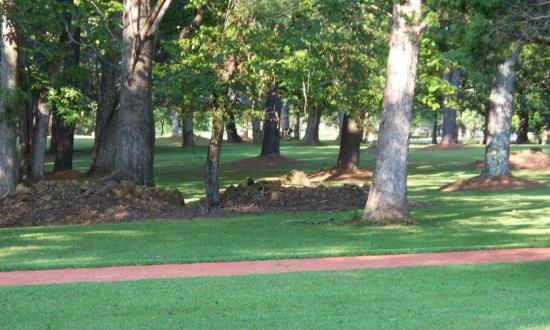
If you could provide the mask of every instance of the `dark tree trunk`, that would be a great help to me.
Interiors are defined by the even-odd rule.
[[[355,169],[358,167],[360,158],[360,148],[363,137],[363,131],[360,119],[348,114],[344,113],[342,123],[340,143],[339,154],[337,162],[337,167],[343,169]]]
[[[239,135],[236,127],[234,114],[231,110],[228,115],[228,121],[226,125],[227,141],[230,143],[241,143],[244,141],[243,140]]]
[[[296,108],[295,115],[295,122],[293,135],[293,139],[298,141],[300,140],[301,122],[300,109],[298,108]]]
[[[384,96],[383,109],[379,132],[377,157],[372,184],[368,197],[363,216],[363,220],[377,223],[408,223],[409,215],[407,208],[407,174],[408,142],[414,94],[418,52],[418,43],[420,30],[418,24],[418,19],[408,19],[412,17],[421,18],[421,0],[407,0],[394,4],[392,29],[386,74],[387,78]]]
[[[319,136],[319,128],[321,117],[321,110],[318,105],[314,105],[311,112],[308,114],[306,130],[303,140],[304,144],[311,144],[311,145],[320,143]]]
[[[193,122],[193,112],[189,110],[187,111],[186,111],[184,115],[183,130],[183,142],[182,146],[185,147],[191,147],[195,145],[194,139]]]
[[[144,26],[151,11],[149,0],[124,0],[123,24],[121,89],[120,100],[120,105],[117,117],[116,151],[113,178],[131,180],[139,184],[154,185],[154,156],[155,134],[152,101],[152,59],[154,51],[154,35],[147,34],[143,39],[136,38],[136,31],[140,31]]]
[[[33,130],[31,157],[31,176],[33,181],[36,181],[45,179],[44,168],[44,161],[46,149],[50,112],[46,104],[47,100],[46,95],[42,94],[38,100],[36,107],[35,126]]]
[[[262,140],[262,136],[261,121],[259,118],[252,118],[252,126],[253,142],[256,144],[260,144]]]
[[[55,117],[55,131],[55,135],[54,153],[55,157],[54,162],[54,171],[71,170],[73,166],[73,153],[74,145],[75,123],[67,120],[58,113]],[[67,43],[67,47],[70,51],[66,55],[64,63],[63,78],[68,85],[75,86],[79,86],[79,79],[75,75],[75,69],[80,65],[80,38],[81,32],[79,27],[66,26],[66,33],[71,33],[70,38],[71,42]]]
[[[452,108],[445,104],[445,103],[449,101],[450,97],[449,95],[445,95],[442,104],[441,102],[442,110],[442,115],[443,119],[442,128],[441,145],[451,145],[456,143],[457,133],[457,113],[456,109]],[[443,73],[443,79],[448,81],[453,87],[457,87],[460,79],[460,72],[458,68],[453,68],[450,73]]]
[[[488,136],[489,115],[490,104],[490,103],[486,105],[485,109],[484,120],[483,133],[483,137],[482,144],[485,145],[487,144]]]
[[[275,87],[268,95],[265,109],[266,113],[263,125],[263,134],[261,156],[280,156],[280,133],[279,128],[282,105],[278,87]]]
[[[528,137],[529,125],[529,112],[526,106],[525,101],[525,97],[524,92],[520,93],[520,98],[518,115],[520,120],[518,129],[517,133],[516,142],[518,144],[529,144],[530,142]]]
[[[437,144],[437,133],[438,129],[437,120],[437,111],[434,111],[433,114],[432,126],[431,139],[431,143],[433,144]]]
[[[91,166],[88,172],[89,174],[98,175],[108,174],[113,170],[116,151],[116,111],[118,103],[119,91],[117,88],[117,82],[120,76],[116,58],[110,56],[101,61],[101,77],[98,95],[98,106],[95,127],[95,140]]]
[[[205,189],[206,193],[205,200],[205,205],[207,208],[219,206],[221,200],[221,196],[219,190],[219,167],[221,148],[223,137],[223,111],[215,106],[216,108],[213,114],[212,123],[212,133],[208,149],[206,166]]]
[[[17,114],[14,108],[14,104],[9,101],[14,98],[6,97],[0,101],[0,200],[15,192],[18,179],[17,133]],[[17,48],[13,35],[15,33],[14,26],[8,20],[7,16],[13,4],[11,1],[2,1],[3,9],[8,9],[3,11],[2,20],[2,38],[0,66],[0,85],[3,96],[15,93],[17,86]]]
[[[492,177],[497,177],[510,174],[509,160],[510,146],[511,124],[513,109],[513,95],[516,76],[515,66],[518,60],[518,53],[514,52],[504,63],[499,65],[493,87],[490,96],[490,104],[488,116],[488,132],[487,145],[485,155],[485,167],[482,173],[483,176]]]

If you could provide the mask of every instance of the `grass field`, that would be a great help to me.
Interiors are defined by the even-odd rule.
[[[0,287],[0,328],[5,329],[202,329],[210,328],[267,329],[275,328],[360,329],[550,329],[550,262],[490,265],[410,268],[299,273],[237,277],[158,280],[93,284],[70,284],[24,287]]]
[[[411,199],[431,202],[432,206],[413,209],[412,214],[419,225],[411,227],[363,227],[295,225],[285,224],[286,220],[306,220],[347,219],[359,214],[361,210],[338,213],[322,212],[314,213],[249,215],[218,219],[183,221],[161,221],[104,225],[0,229],[0,270],[31,269],[69,267],[86,267],[135,264],[182,263],[201,261],[214,261],[370,254],[550,246],[550,172],[520,171],[516,175],[545,183],[547,187],[539,190],[496,193],[442,193],[437,190],[442,185],[475,175],[477,170],[465,169],[464,165],[483,158],[483,147],[475,146],[465,150],[438,152],[421,151],[418,146],[412,146],[410,160],[409,194]],[[178,143],[159,142],[156,158],[157,183],[162,186],[176,186],[191,200],[201,196],[205,149],[203,145],[191,150],[181,150]],[[223,185],[240,182],[244,176],[263,177],[279,176],[291,168],[274,168],[246,169],[227,166],[228,162],[259,154],[258,146],[246,145],[223,146],[222,181]],[[299,161],[294,167],[311,171],[334,165],[338,147],[330,144],[313,147],[286,143],[282,149],[282,153]],[[84,170],[89,164],[91,140],[78,140],[78,156],[76,162],[78,168]],[[362,159],[362,166],[370,168],[374,159],[369,155]]]

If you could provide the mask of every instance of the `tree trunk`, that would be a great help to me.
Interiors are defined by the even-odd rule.
[[[287,138],[290,137],[290,132],[289,111],[288,107],[284,105],[282,105],[281,110],[281,125],[280,123],[282,133],[281,133],[283,138]]]
[[[340,142],[341,140],[344,127],[344,118],[346,114],[345,112],[341,111],[338,114],[338,134],[336,140],[336,142]]]
[[[363,137],[363,132],[361,123],[362,121],[358,118],[353,118],[355,116],[344,113],[342,123],[340,142],[339,153],[337,163],[337,167],[341,169],[355,169],[358,167],[360,158],[360,148]]]
[[[53,110],[50,114],[51,120],[49,124],[50,132],[50,142],[47,151],[48,154],[54,155],[55,153],[57,143],[56,138],[57,140],[57,132],[56,134],[58,120],[57,119],[57,113],[54,108]]]
[[[189,110],[187,110],[184,115],[183,130],[183,142],[182,146],[185,147],[191,147],[195,145],[194,139],[193,122],[193,112]]]
[[[431,139],[431,144],[437,144],[437,133],[438,129],[437,120],[437,111],[434,111],[433,114],[432,126]]]
[[[8,0],[3,0],[1,3],[4,10],[2,18],[2,40],[0,66],[0,84],[4,98],[0,101],[0,200],[15,192],[15,188],[18,181],[17,135],[17,131],[16,124],[18,116],[14,108],[13,97],[16,91],[17,85],[17,49],[14,36],[14,25],[7,19],[8,11],[15,8],[9,8],[15,5],[13,2]]]
[[[243,139],[239,136],[236,126],[234,113],[230,110],[228,117],[228,122],[226,125],[227,141],[230,143],[242,143]]]
[[[298,108],[296,108],[295,115],[295,122],[293,135],[293,139],[298,141],[300,140],[301,122],[300,109]]]
[[[24,99],[21,101],[20,105],[21,109],[19,119],[19,181],[27,181],[31,180],[30,164],[31,164],[30,158],[32,127],[33,116],[32,109],[32,99],[29,95],[25,95]]]
[[[314,105],[311,112],[308,114],[306,130],[303,140],[304,144],[309,144],[311,145],[320,143],[319,136],[319,128],[321,117],[321,110],[318,105]]]
[[[174,112],[171,116],[171,133],[173,138],[175,138],[179,136],[179,127],[180,123],[177,112]]]
[[[362,220],[378,223],[408,223],[409,215],[407,208],[407,174],[408,142],[413,101],[417,66],[419,30],[418,23],[421,16],[421,0],[408,0],[394,4],[392,30],[387,68],[387,77],[383,105],[383,112],[379,132],[377,157],[372,184],[368,197]]]
[[[278,87],[274,87],[272,91],[269,92],[266,102],[265,115],[263,126],[263,134],[261,156],[280,156],[280,134],[279,127],[282,107],[282,103],[279,95],[279,91]]]
[[[457,131],[457,114],[456,109],[450,107],[445,103],[450,101],[450,95],[445,95],[442,104],[441,102],[442,110],[442,118],[443,116],[441,143],[443,145],[452,145],[456,143]],[[453,87],[457,88],[460,78],[460,72],[458,68],[453,68],[450,73],[443,73],[443,79],[448,81]]]
[[[39,98],[36,107],[35,125],[33,132],[31,155],[31,176],[33,181],[36,181],[45,179],[44,168],[44,159],[45,157],[47,140],[50,112],[46,104],[47,102],[47,97],[43,93]]]
[[[529,112],[526,107],[525,100],[525,96],[523,92],[521,92],[520,95],[519,109],[518,114],[520,121],[517,133],[516,144],[526,144],[530,143],[528,136],[529,126]]]
[[[212,131],[207,157],[206,168],[205,189],[206,193],[205,200],[205,205],[207,208],[219,206],[221,200],[221,196],[219,190],[219,167],[221,148],[223,137],[223,111],[216,106],[216,108],[213,114],[212,123]]]
[[[515,66],[518,60],[518,54],[516,50],[506,61],[498,66],[497,73],[490,96],[490,103],[488,115],[488,132],[487,145],[485,153],[485,167],[482,173],[483,176],[492,177],[497,177],[510,174],[509,160],[510,146],[511,124],[513,109],[513,95],[516,76]]]
[[[151,13],[150,5],[148,0],[124,0],[123,19],[122,66],[120,104],[117,118],[116,151],[113,178],[131,180],[139,184],[154,185],[154,156],[155,134],[152,100],[152,59],[154,51],[154,35],[147,35],[142,39],[137,38],[136,33],[142,29],[146,23],[148,17]]]
[[[110,56],[100,61],[101,69],[101,77],[98,95],[98,106],[95,127],[95,140],[92,158],[92,164],[88,172],[89,174],[100,175],[108,174],[113,170],[116,151],[116,110],[118,103],[119,91],[117,88],[117,82],[119,79],[119,68],[117,64],[114,64],[118,62],[114,57]]]
[[[73,166],[73,160],[74,138],[76,123],[67,121],[64,117],[58,114],[55,118],[56,122],[54,152],[55,156],[54,163],[54,171],[71,170]],[[66,26],[66,34],[70,33],[70,42],[66,44],[69,51],[65,57],[63,73],[63,78],[67,84],[76,87],[79,85],[79,80],[72,71],[80,65],[80,38],[81,32],[79,27]]]
[[[262,140],[262,136],[261,121],[259,118],[254,118],[256,117],[252,118],[252,126],[253,142],[256,144],[260,144]]]

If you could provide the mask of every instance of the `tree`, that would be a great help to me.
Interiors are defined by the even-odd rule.
[[[441,109],[443,119],[442,130],[441,142],[439,142],[443,145],[452,145],[456,143],[457,131],[457,110],[453,106],[449,105],[450,98],[448,94],[443,97],[444,98],[442,102]],[[450,72],[445,72],[443,75],[443,79],[449,82],[449,84],[455,88],[458,86],[460,78],[460,71],[457,67],[453,67]],[[453,103],[456,105],[456,102]]]
[[[509,159],[510,147],[511,122],[513,110],[513,97],[516,74],[516,66],[518,59],[518,50],[516,49],[504,62],[498,66],[497,72],[489,100],[490,102],[488,116],[488,134],[487,145],[485,153],[485,167],[481,175],[488,177],[498,177],[510,174]]]
[[[421,30],[420,22],[421,16],[421,0],[408,0],[401,3],[394,4],[392,29],[390,43],[390,49],[388,57],[386,86],[384,94],[383,110],[379,132],[377,160],[374,171],[373,180],[363,215],[363,220],[376,223],[406,223],[410,217],[407,208],[407,175],[408,141],[415,85],[418,51],[418,41]]]
[[[279,89],[276,85],[269,93],[266,100],[265,117],[263,125],[263,135],[261,156],[280,156],[280,123],[282,104],[279,93]]]
[[[149,0],[124,0],[123,13],[122,62],[120,105],[117,118],[116,151],[114,171],[110,178],[119,179],[128,179],[140,184],[154,185],[154,151],[155,137],[152,100],[152,62],[154,50],[154,40],[161,21],[172,0],[159,0],[153,9]]]
[[[337,167],[341,169],[355,169],[358,167],[360,158],[360,146],[363,139],[363,135],[362,118],[356,114],[351,115],[344,113],[341,132],[339,153],[337,163]]]
[[[17,119],[13,109],[14,101],[17,85],[17,49],[14,22],[9,19],[9,11],[14,10],[15,2],[8,0],[2,0],[2,43],[0,65],[0,85],[2,93],[0,101],[0,200],[13,193],[14,193],[18,178],[17,137],[16,125]]]

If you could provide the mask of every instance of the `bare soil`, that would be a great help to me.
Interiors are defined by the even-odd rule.
[[[359,169],[359,168],[351,170],[345,169],[340,169],[335,167],[333,168],[325,169],[312,173],[308,175],[309,179],[314,182],[335,181],[343,181],[353,183],[363,183],[372,179],[373,172],[365,169]]]
[[[279,166],[292,165],[297,163],[297,161],[293,159],[282,156],[259,156],[255,157],[252,157],[229,163],[228,165],[237,167],[242,168],[250,168],[262,166]]]
[[[432,144],[430,145],[425,147],[420,150],[425,151],[444,151],[461,150],[469,148],[469,146],[462,144]]]
[[[524,150],[511,153],[509,158],[510,166],[513,170],[550,170],[550,153],[545,152],[540,148],[535,148]],[[477,161],[473,163],[466,166],[468,168],[484,169],[484,161]]]
[[[490,177],[478,176],[451,184],[442,187],[440,190],[446,192],[469,191],[489,191],[491,192],[506,191],[514,189],[538,189],[543,187],[543,185],[539,183],[523,179],[510,175],[498,177]]]

